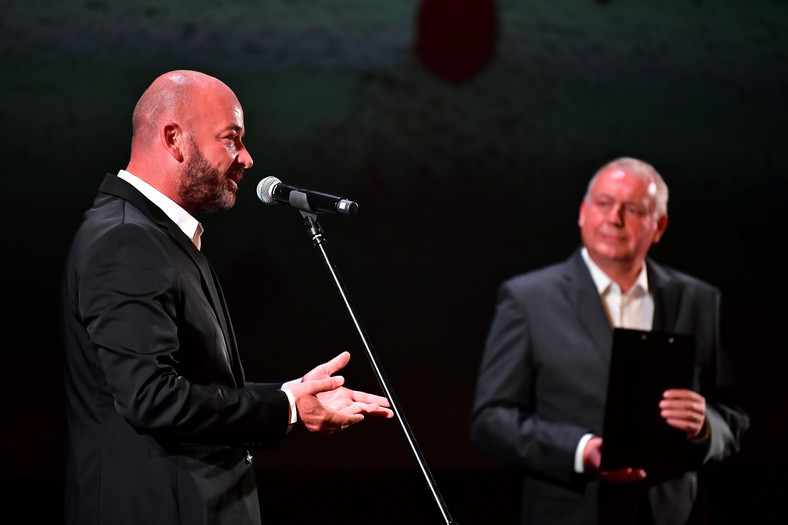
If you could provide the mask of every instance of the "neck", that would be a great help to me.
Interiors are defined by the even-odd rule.
[[[644,264],[644,260],[634,261],[621,261],[617,260],[609,261],[601,261],[593,260],[605,274],[619,286],[624,294],[633,286],[637,279]]]
[[[147,183],[177,203],[182,206],[177,190],[177,186],[173,183],[178,180],[177,176],[168,175],[167,170],[160,168],[156,169],[148,163],[142,162],[136,162],[132,160],[125,169],[134,175]]]

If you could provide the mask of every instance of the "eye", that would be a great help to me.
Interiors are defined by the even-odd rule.
[[[632,204],[628,204],[625,209],[628,214],[632,215],[641,216],[645,215],[646,211],[644,207]]]

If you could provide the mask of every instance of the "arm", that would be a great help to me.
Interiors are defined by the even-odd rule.
[[[212,311],[199,292],[184,285],[183,268],[178,268],[164,244],[170,242],[159,232],[133,225],[124,225],[112,229],[93,244],[81,267],[78,286],[78,312],[95,352],[97,385],[109,395],[116,411],[139,432],[152,433],[168,439],[219,444],[240,444],[253,443],[257,446],[275,446],[285,434],[287,423],[287,399],[283,392],[270,388],[234,388],[229,370],[222,369],[224,341]]]
[[[736,453],[740,449],[742,436],[750,426],[749,416],[736,402],[736,393],[735,366],[725,343],[725,339],[721,333],[723,325],[721,320],[723,308],[721,294],[715,289],[714,298],[714,319],[715,341],[714,350],[708,364],[700,374],[700,393],[707,397],[706,410],[706,420],[709,431],[709,439],[707,452],[703,459],[704,463],[711,460],[720,461]]]
[[[712,289],[703,298],[710,326],[710,342],[703,337],[698,337],[699,345],[703,344],[703,352],[699,360],[698,379],[695,387],[697,391],[674,389],[667,390],[660,405],[661,414],[668,424],[685,432],[689,440],[702,447],[704,453],[700,461],[722,460],[739,451],[742,436],[749,426],[749,417],[734,401],[735,378],[734,367],[721,335],[721,295],[718,290]]]
[[[471,437],[475,444],[484,451],[516,467],[523,468],[569,483],[574,477],[574,456],[579,440],[592,429],[565,421],[547,421],[537,411],[537,403],[561,403],[555,396],[568,394],[545,394],[553,397],[538,400],[537,380],[540,372],[535,355],[535,344],[549,345],[553,342],[532,341],[533,329],[524,306],[519,302],[508,284],[501,288],[495,315],[483,356],[478,379],[471,422]]]

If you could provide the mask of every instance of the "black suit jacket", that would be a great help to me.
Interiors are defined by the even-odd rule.
[[[165,214],[129,184],[113,175],[107,175],[73,242],[67,262],[62,295],[62,330],[65,353],[65,382],[67,417],[66,522],[78,524],[126,524],[258,523],[260,519],[255,482],[248,447],[275,447],[286,433],[289,405],[278,384],[246,384],[230,320],[218,281],[204,256]]]
[[[589,524],[597,523],[600,483],[574,471],[574,456],[580,438],[587,433],[602,435],[613,330],[579,249],[565,262],[514,278],[501,285],[497,308],[481,364],[471,420],[472,440],[483,450],[523,470],[523,524],[556,523]],[[720,342],[719,319],[720,293],[714,288],[682,273],[659,266],[651,260],[647,261],[649,283],[655,299],[654,330],[695,335],[697,342],[695,389],[707,397],[711,438],[702,444],[688,445],[697,461],[682,478],[667,480],[654,487],[653,480],[637,490],[648,491],[655,523],[682,523],[688,520],[696,494],[696,475],[691,469],[712,458],[722,459],[738,449],[740,436],[749,424],[746,414],[725,400],[724,388],[729,382],[727,365]]]

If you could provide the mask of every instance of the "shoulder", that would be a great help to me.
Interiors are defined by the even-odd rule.
[[[567,260],[537,269],[511,277],[501,285],[501,289],[522,290],[529,290],[550,289],[554,290],[556,285],[570,281],[578,277],[580,272],[584,271],[583,263],[578,251]]]
[[[503,282],[498,288],[497,299],[499,304],[512,302],[522,308],[526,308],[530,305],[540,308],[547,305],[552,305],[558,296],[565,296],[566,291],[572,289],[583,278],[577,273],[583,269],[579,268],[572,257],[565,261],[540,268],[514,276]]]
[[[650,282],[657,286],[673,285],[682,287],[688,290],[694,291],[698,293],[711,294],[715,295],[720,293],[719,288],[701,279],[684,272],[671,267],[661,265],[650,259],[647,259],[647,266]]]
[[[97,199],[96,205],[87,212],[75,238],[75,243],[84,247],[99,247],[107,243],[122,244],[128,242],[135,244],[142,242],[149,243],[156,239],[160,241],[167,237],[166,232],[146,215],[133,205],[121,199],[110,197],[105,199]]]
[[[559,263],[537,269],[511,277],[502,284],[502,287],[512,288],[514,289],[546,286],[561,278],[566,272],[566,267],[565,263]]]
[[[86,214],[73,240],[69,258],[71,265],[78,267],[106,266],[118,267],[139,266],[154,267],[169,263],[172,242],[167,231],[138,208],[124,199],[100,193],[92,207]]]

